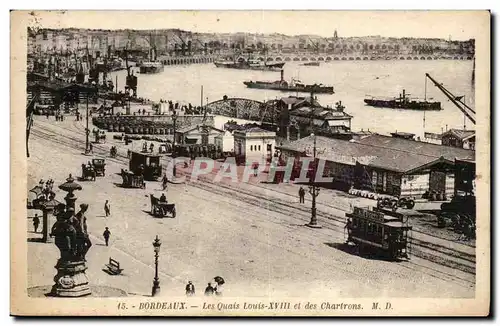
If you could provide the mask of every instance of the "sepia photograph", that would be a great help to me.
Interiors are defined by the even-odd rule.
[[[39,11],[11,11],[11,315],[252,316],[486,316],[490,309],[490,11]]]

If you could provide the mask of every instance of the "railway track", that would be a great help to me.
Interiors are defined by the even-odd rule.
[[[215,184],[208,178],[204,178],[199,182],[190,182],[189,185],[214,193],[228,197],[234,198],[251,205],[259,206],[268,210],[280,213],[285,214],[302,223],[307,222],[309,218],[309,210],[294,205],[282,200],[275,198],[269,198],[243,189],[239,189],[220,183]],[[412,237],[412,255],[438,264],[444,266],[462,271],[469,274],[475,275],[475,256],[434,243],[420,240]],[[84,149],[81,138],[61,134],[54,131],[43,130],[35,128],[31,130],[34,137],[46,139],[72,149]],[[475,282],[455,275],[410,261],[408,265],[399,265],[405,268],[424,270],[434,277],[453,281],[460,284],[469,286]],[[322,224],[324,228],[321,232],[328,232],[332,231],[336,234],[337,238],[342,238],[343,228],[345,222],[345,218],[318,211],[318,217],[322,217]],[[106,158],[110,161],[119,164],[127,164],[128,160],[125,155],[119,155],[115,158]],[[99,155],[106,155],[110,152],[103,147],[108,147],[97,144],[94,147],[94,152]],[[75,131],[84,136],[84,132],[79,132],[75,130],[80,128],[75,121],[73,124],[76,129],[70,129],[59,126],[58,127],[66,130],[71,134],[75,134]],[[268,191],[265,187],[261,187]]]

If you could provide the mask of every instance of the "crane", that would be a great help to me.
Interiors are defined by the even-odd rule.
[[[455,106],[457,106],[462,113],[475,125],[476,123],[475,114],[476,114],[475,110],[470,107],[466,104],[463,101],[464,96],[456,96],[453,94],[440,83],[439,83],[427,73],[426,72],[426,77],[430,79],[434,84],[437,88],[441,90]]]

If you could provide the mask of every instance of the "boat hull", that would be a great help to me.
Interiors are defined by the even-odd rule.
[[[334,90],[333,86],[321,86],[307,85],[299,87],[296,86],[282,85],[274,83],[261,83],[243,82],[249,88],[260,89],[275,90],[285,92],[299,92],[310,93],[312,92],[317,93],[330,94],[334,94]]]
[[[274,71],[277,71],[282,69],[285,64],[284,62],[282,63],[265,64],[259,65],[250,65],[243,62],[244,63],[234,63],[218,62],[214,62],[215,66],[219,68],[237,69],[252,70]]]
[[[395,100],[390,100],[368,99],[364,99],[364,102],[369,106],[385,108],[398,109],[412,110],[429,111],[437,111],[442,110],[440,102],[426,102],[408,101],[404,102]]]
[[[143,74],[154,74],[159,73],[164,71],[164,67],[162,66],[157,66],[153,67],[149,66],[140,66],[139,69],[140,73]]]

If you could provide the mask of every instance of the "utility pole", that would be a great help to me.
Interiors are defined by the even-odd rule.
[[[89,155],[90,154],[89,141],[89,136],[90,132],[89,127],[89,106],[88,108],[89,94],[87,89],[86,104],[86,140],[85,155]]]
[[[314,111],[315,107],[314,102],[314,91],[311,91],[311,111],[310,116],[311,120],[310,125],[312,131],[311,135],[313,138],[313,161],[312,163],[313,169],[310,170],[311,174],[309,178],[310,182],[309,188],[309,192],[312,196],[311,217],[310,222],[306,226],[313,228],[323,228],[317,223],[316,204],[316,199],[319,194],[320,190],[315,184],[315,180],[317,169],[317,164],[316,160],[317,150],[316,145],[317,137],[314,133]]]

